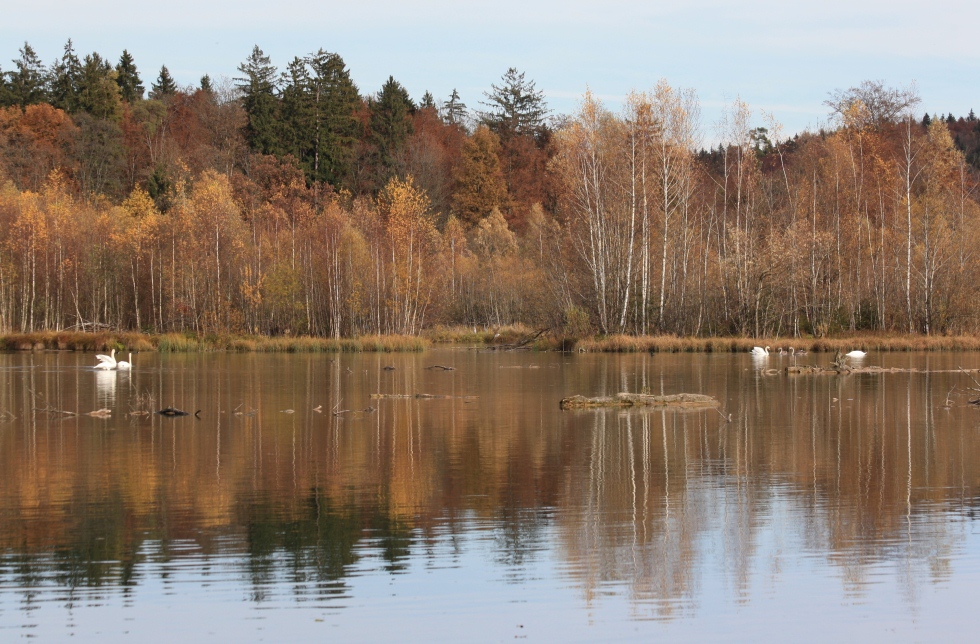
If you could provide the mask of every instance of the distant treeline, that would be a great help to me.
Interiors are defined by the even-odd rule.
[[[870,82],[832,93],[827,102],[835,128],[784,138],[776,121],[736,100],[715,127],[721,144],[705,150],[696,94],[661,83],[649,91],[632,93],[617,114],[587,94],[576,114],[553,115],[534,83],[512,68],[479,99],[483,110],[470,110],[455,90],[445,101],[426,94],[417,101],[392,77],[374,94],[362,95],[340,55],[319,50],[278,69],[256,46],[230,83],[203,77],[198,87],[179,87],[164,66],[147,92],[132,56],[125,51],[115,65],[95,52],[79,59],[69,40],[60,59],[46,66],[26,43],[0,85],[0,332],[71,328],[321,335],[414,334],[433,324],[500,325],[519,323],[567,334],[821,335],[848,330],[956,333],[980,331],[980,267],[977,263],[979,124],[972,111],[966,118],[918,116],[915,92]]]

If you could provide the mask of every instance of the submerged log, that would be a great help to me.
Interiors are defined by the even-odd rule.
[[[661,395],[626,393],[620,393],[612,396],[589,398],[578,395],[562,399],[560,403],[560,409],[575,409],[625,407],[654,407],[687,408],[692,409],[718,407],[720,401],[708,395],[684,393],[669,395]]]
[[[185,416],[190,415],[188,412],[171,407],[166,408],[156,412],[157,414],[170,417]]]

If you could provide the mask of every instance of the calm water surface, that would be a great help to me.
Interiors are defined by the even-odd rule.
[[[978,354],[889,354],[868,356],[867,363],[931,371],[838,377],[760,374],[749,355],[560,355],[440,349],[413,355],[137,355],[133,373],[95,372],[91,353],[0,354],[0,642],[23,639],[113,642],[218,641],[565,640],[850,641],[973,641],[980,620],[975,604],[980,581],[980,410],[966,404],[969,379],[955,368],[980,368]],[[558,411],[560,397],[620,392],[702,392],[722,400],[722,412]],[[170,405],[199,415],[175,418],[131,413]],[[437,398],[371,398],[372,394],[420,394]],[[112,417],[68,416],[106,408]],[[829,363],[829,355],[801,357],[800,362]],[[789,360],[772,355],[769,366],[785,366]]]

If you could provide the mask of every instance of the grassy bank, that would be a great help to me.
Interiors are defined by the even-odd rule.
[[[601,338],[580,340],[575,344],[575,350],[583,352],[669,352],[748,352],[755,346],[769,346],[772,352],[776,352],[778,348],[804,350],[811,352],[833,353],[839,350],[846,352],[854,349],[885,352],[918,351],[980,351],[980,336],[942,336],[854,334],[835,338],[806,339],[796,338],[703,338],[668,336],[632,336],[618,335]]]
[[[435,344],[480,345],[502,347],[521,345],[537,351],[568,351],[613,353],[746,352],[757,346],[770,346],[773,353],[780,347],[826,353],[856,349],[871,351],[980,351],[980,336],[938,336],[857,334],[833,338],[810,339],[792,338],[705,338],[666,336],[638,336],[616,335],[599,338],[580,339],[544,333],[526,344],[522,344],[536,333],[523,325],[475,330],[471,327],[436,328],[428,330],[421,337],[395,335],[352,338],[276,337],[228,335],[163,334],[155,335],[130,332],[105,332],[49,331],[0,335],[0,351],[60,350],[83,351],[111,351],[206,352],[210,351],[311,353],[372,352],[421,352]]]
[[[29,350],[122,351],[197,352],[217,351],[309,353],[314,352],[417,352],[425,350],[429,344],[428,339],[411,336],[368,336],[340,339],[305,337],[281,337],[218,335],[172,334],[154,335],[130,332],[106,332],[47,331],[0,335],[0,351]]]

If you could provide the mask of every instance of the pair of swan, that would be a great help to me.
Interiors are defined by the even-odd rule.
[[[100,361],[98,365],[95,366],[95,369],[106,370],[129,371],[132,369],[132,354],[129,352],[129,361],[116,361],[115,356],[115,349],[113,349],[109,355],[97,355],[96,358]]]
[[[793,347],[790,347],[788,351],[782,347],[778,347],[778,355],[783,356],[792,356],[796,354],[803,355],[807,354],[805,350],[796,351]],[[765,347],[755,347],[750,351],[753,356],[768,356],[770,347],[768,345]]]

